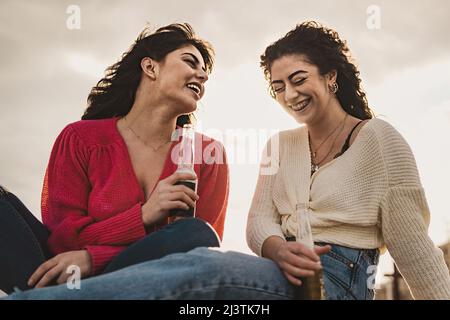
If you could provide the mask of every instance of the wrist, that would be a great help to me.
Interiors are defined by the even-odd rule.
[[[143,223],[145,226],[149,226],[151,223],[149,216],[150,216],[148,211],[149,209],[146,202],[141,207],[141,215]]]
[[[278,236],[271,236],[265,240],[263,244],[261,252],[263,258],[264,257],[275,261],[277,260],[278,252],[281,247],[286,241],[282,238]]]

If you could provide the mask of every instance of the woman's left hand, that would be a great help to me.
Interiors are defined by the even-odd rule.
[[[66,272],[70,266],[74,265],[80,267],[81,279],[91,274],[91,258],[89,253],[85,250],[80,250],[78,251],[70,251],[59,254],[40,265],[30,278],[27,284],[31,287],[41,288],[47,285],[55,279],[58,284],[64,283],[72,274]]]

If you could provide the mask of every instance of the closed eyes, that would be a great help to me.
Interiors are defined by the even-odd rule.
[[[300,85],[308,78],[304,77],[306,78],[301,78],[297,80],[298,79],[292,79],[291,82],[296,86]],[[272,86],[272,88],[273,92],[278,93],[282,92],[284,90],[284,86],[276,87],[278,86]]]
[[[195,69],[196,67],[196,63],[192,60],[188,59],[184,61],[193,68]]]

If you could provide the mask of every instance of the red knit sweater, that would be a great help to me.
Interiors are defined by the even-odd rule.
[[[55,254],[67,251],[85,249],[91,254],[93,275],[99,273],[112,259],[129,245],[147,236],[141,216],[141,207],[146,201],[144,193],[139,184],[130,159],[126,145],[116,126],[117,118],[110,119],[78,121],[67,126],[59,135],[53,147],[44,180],[41,205],[43,222],[51,232],[48,242],[49,249]],[[200,147],[196,152],[196,159],[203,159],[200,164],[196,164],[194,168],[198,178],[198,191],[199,199],[196,205],[196,216],[210,223],[222,239],[228,196],[228,168],[223,147],[221,143],[197,133],[196,142],[201,143],[203,152],[199,154]],[[171,151],[177,142],[172,143],[159,180],[163,179],[175,172],[177,165],[172,160]],[[217,157],[223,154],[223,164],[203,158],[210,154]],[[169,222],[153,227],[153,232]]]

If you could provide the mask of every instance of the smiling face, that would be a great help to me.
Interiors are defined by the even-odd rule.
[[[161,62],[157,63],[158,69],[156,78],[156,82],[159,99],[174,108],[174,112],[178,115],[191,113],[195,111],[197,107],[197,102],[203,97],[205,90],[204,85],[208,78],[203,58],[198,49],[191,45],[188,45],[169,53]]]
[[[324,76],[321,75],[318,68],[314,64],[310,63],[305,55],[287,55],[279,58],[274,61],[270,69],[271,81],[271,90],[275,93],[275,98],[286,111],[299,123],[311,124],[320,120],[326,112],[334,97],[329,88],[336,81],[336,73],[331,73]]]

